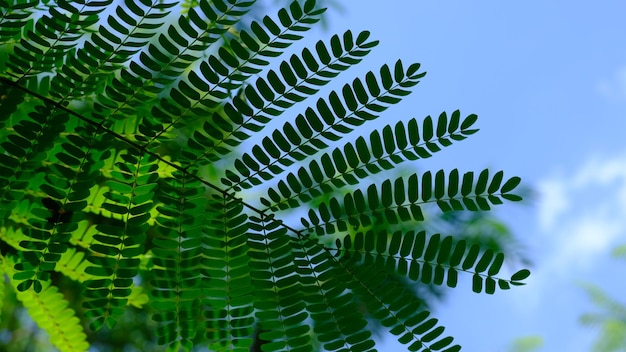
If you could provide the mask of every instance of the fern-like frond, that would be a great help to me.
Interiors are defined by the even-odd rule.
[[[429,318],[430,312],[420,309],[422,303],[403,287],[392,283],[395,282],[388,279],[389,274],[379,266],[372,265],[366,266],[358,265],[353,261],[341,262],[348,274],[352,278],[351,287],[364,303],[373,316],[385,326],[389,328],[391,333],[397,336],[400,343],[405,344],[410,351],[426,351],[440,350],[448,352],[456,352],[461,350],[460,346],[452,344],[453,338],[448,336],[441,338],[445,328],[438,324],[437,318]]]
[[[440,115],[434,127],[432,117],[428,116],[423,120],[421,130],[416,119],[396,123],[394,127],[387,125],[380,131],[376,130],[371,133],[368,140],[359,136],[354,143],[348,143],[342,148],[336,148],[330,153],[323,154],[320,159],[311,161],[307,167],[302,167],[295,173],[289,173],[285,179],[279,181],[276,187],[270,187],[267,192],[268,198],[261,197],[261,203],[272,210],[295,208],[317,197],[330,193],[347,185],[357,185],[365,178],[385,170],[389,170],[407,160],[415,160],[429,157],[443,147],[449,146],[455,141],[461,141],[478,130],[471,128],[476,120],[476,115],[469,115],[461,121],[459,110],[451,114],[449,119],[445,112]]]
[[[482,250],[479,244],[469,246],[465,240],[456,241],[452,236],[442,237],[439,233],[428,237],[425,231],[415,232],[411,231],[407,232],[397,231],[392,234],[381,232],[368,231],[346,236],[341,240],[337,238],[334,249],[341,257],[357,264],[367,266],[378,265],[385,268],[390,274],[394,273],[425,284],[446,285],[453,288],[457,286],[459,273],[466,273],[473,276],[472,290],[479,293],[484,291],[489,294],[494,294],[497,285],[502,290],[509,289],[511,285],[521,285],[526,271],[522,270],[514,274],[508,279],[497,278],[504,262],[504,253],[494,253],[493,249]]]
[[[2,0],[0,3],[0,45],[7,45],[17,41],[22,30],[33,25],[32,15],[39,1],[17,0]]]
[[[335,197],[319,205],[317,211],[310,209],[307,219],[300,219],[307,231],[321,235],[347,231],[350,224],[353,229],[370,226],[372,224],[396,224],[400,222],[425,220],[421,205],[434,202],[444,211],[461,210],[489,210],[491,205],[502,203],[502,198],[514,201],[521,200],[519,196],[510,193],[519,183],[519,177],[512,177],[503,184],[503,172],[499,171],[490,179],[488,169],[483,170],[475,183],[472,172],[466,172],[460,180],[458,170],[454,169],[447,176],[442,169],[433,176],[429,170],[420,176],[413,174],[405,180],[402,176],[392,181],[387,179],[380,184],[371,184],[365,192],[358,190],[346,194],[342,200]]]
[[[32,187],[39,188],[43,186],[38,176],[42,161],[46,159],[47,153],[55,143],[55,138],[63,129],[68,119],[67,114],[49,105],[38,106],[29,114],[28,119],[21,120],[13,127],[14,133],[9,135],[6,142],[1,144],[6,151],[2,159],[3,164],[12,166],[11,170],[2,176],[5,180],[5,186],[0,189],[0,207],[4,220],[12,210],[7,208],[15,205],[26,196],[27,191]],[[54,269],[55,263],[67,247],[66,243],[73,229],[72,225],[60,224],[55,215],[42,208],[35,208],[33,211],[34,219],[30,219],[24,232],[28,239],[20,242],[20,246],[25,250],[24,255],[16,265],[21,283],[18,287],[23,291],[33,286],[38,293],[41,289],[41,281],[47,281],[49,277],[49,272]],[[65,180],[55,178],[51,174],[47,179],[58,183],[60,187],[67,184]],[[64,198],[65,194],[61,192],[56,192],[54,198]]]
[[[375,344],[367,327],[367,323],[358,305],[352,289],[348,285],[350,279],[342,269],[328,249],[321,245],[318,240],[298,235],[298,238],[292,241],[293,251],[297,267],[296,271],[302,284],[303,298],[306,303],[306,309],[314,323],[314,338],[321,343],[326,350],[341,350],[345,349],[369,351]]]
[[[104,10],[113,0],[98,1],[87,1],[77,5],[65,0],[58,0],[56,6],[48,6],[48,12],[35,21],[34,31],[27,30],[25,34],[28,40],[23,39],[13,49],[6,64],[10,70],[9,74],[20,79],[30,77],[45,72],[53,72],[62,66],[64,58],[73,53],[79,40],[89,27],[98,22],[98,14]]]
[[[115,325],[115,318],[121,315],[130,295],[134,277],[138,274],[140,257],[145,251],[144,245],[148,228],[147,222],[150,217],[158,174],[156,172],[158,166],[150,156],[144,157],[125,153],[122,157],[124,161],[117,164],[117,169],[112,172],[113,179],[108,184],[110,191],[104,194],[108,201],[102,207],[121,216],[124,221],[99,224],[97,228],[99,233],[93,236],[94,240],[89,249],[94,253],[88,259],[93,265],[86,269],[86,272],[99,278],[85,282],[86,289],[84,293],[87,300],[83,305],[87,310],[86,315],[93,320],[91,324],[92,329],[98,330],[104,326],[111,328]]]
[[[32,290],[22,291],[18,289],[17,297],[28,311],[29,315],[37,324],[41,328],[49,334],[51,343],[62,351],[88,351],[89,345],[83,327],[74,310],[68,307],[69,303],[64,298],[56,286],[51,285],[49,281],[42,282],[42,289],[38,293]],[[2,273],[6,273],[10,278],[17,274],[12,268],[15,264],[11,258],[7,257],[1,257],[1,263]],[[11,279],[11,285],[15,287],[19,286],[18,281]]]
[[[78,229],[78,224],[84,217],[81,211],[86,207],[90,188],[94,186],[102,163],[99,157],[106,156],[105,151],[108,147],[100,138],[84,139],[81,134],[91,137],[96,133],[91,127],[86,129],[76,128],[77,134],[67,134],[65,142],[61,144],[62,150],[49,159],[53,163],[48,174],[43,177],[44,182],[38,185],[39,189],[45,193],[47,197],[40,200],[47,209],[37,208],[31,212],[38,218],[29,222],[29,226],[24,233],[31,239],[20,242],[20,246],[28,250],[25,261],[17,264],[16,269],[22,272],[23,278],[27,278],[27,273],[31,272],[32,276],[21,284],[20,289],[26,289],[34,282],[36,291],[40,286],[36,281],[41,279],[46,280],[49,272],[55,269],[56,264],[67,249],[73,233]]]
[[[273,20],[267,16],[263,19],[263,25],[253,21],[251,27],[256,39],[245,31],[240,32],[242,44],[236,38],[229,42],[230,51],[221,46],[217,51],[217,56],[212,55],[200,65],[198,72],[191,71],[189,77],[190,84],[184,81],[179,81],[178,88],[172,88],[169,94],[176,105],[168,104],[167,106],[153,107],[151,111],[155,119],[146,121],[146,130],[154,130],[155,124],[160,124],[158,131],[146,141],[145,147],[149,148],[156,140],[167,141],[169,137],[165,134],[173,128],[184,124],[185,119],[203,117],[215,110],[236,91],[254,74],[261,72],[261,68],[270,64],[262,57],[272,57],[279,56],[280,50],[290,46],[292,42],[301,39],[301,35],[293,34],[308,30],[310,25],[319,21],[319,15],[323,12],[319,10],[304,12],[295,0],[290,8],[292,13],[279,12],[280,21],[286,25],[283,29]],[[167,101],[161,100],[161,105]]]
[[[308,317],[305,301],[303,300],[300,279],[297,274],[291,240],[287,234],[287,230],[271,217],[265,218],[251,217],[249,237],[248,243],[250,260],[249,264],[252,283],[255,288],[254,297],[255,316],[258,320],[258,329],[263,332],[258,337],[269,342],[263,348],[267,350],[311,350],[310,328],[306,321]]]
[[[178,26],[170,25],[165,33],[160,33],[157,42],[144,47],[137,60],[132,61],[128,68],[121,70],[119,79],[115,76],[105,90],[106,94],[98,98],[99,102],[94,105],[97,111],[93,116],[96,120],[115,119],[125,119],[128,111],[150,111],[155,103],[159,103],[157,96],[164,91],[195,62],[200,60],[202,53],[219,40],[230,27],[239,21],[242,15],[246,13],[252,2],[248,1],[231,1],[227,4],[222,1],[211,1],[204,0],[199,2],[197,10],[192,10],[185,16],[180,16],[178,20]],[[168,106],[156,108],[158,114],[162,109],[169,113]],[[158,122],[159,117],[155,117],[149,121],[143,121],[144,125],[153,126],[149,123],[155,118]],[[169,120],[162,123],[165,125],[170,124]]]
[[[203,229],[204,235],[202,248],[203,252],[202,271],[208,279],[203,280],[202,287],[203,298],[201,302],[204,321],[204,331],[211,350],[228,351],[248,351],[252,343],[253,325],[254,320],[253,293],[254,289],[251,282],[247,238],[248,221],[242,205],[223,196],[213,195],[209,200],[206,210],[209,218],[206,225]]]
[[[69,248],[61,257],[56,264],[55,271],[56,271],[73,280],[78,283],[82,283],[87,281],[97,279],[97,277],[87,273],[87,268],[92,265],[87,259],[86,252],[77,250],[74,248]],[[135,286],[128,297],[127,305],[141,308],[148,302],[148,296],[143,291],[141,287]]]
[[[184,175],[175,174],[174,178],[162,180],[158,195],[163,205],[156,207],[160,214],[157,218],[157,236],[153,239],[151,284],[153,288],[151,292],[151,306],[154,311],[152,318],[160,324],[156,331],[159,343],[174,348],[178,346],[191,349],[193,340],[199,330],[198,321],[200,302],[202,298],[202,280],[210,280],[202,270],[202,228],[204,224],[204,191],[197,180]]]
[[[341,92],[341,97],[333,90],[327,100],[320,99],[317,103],[317,111],[309,107],[305,113],[297,116],[295,120],[295,127],[290,123],[285,123],[282,131],[276,130],[270,139],[266,139],[263,144],[254,146],[251,154],[245,153],[241,159],[235,160],[234,165],[239,175],[228,169],[226,173],[227,179],[223,179],[224,184],[236,190],[247,188],[271,179],[284,171],[283,166],[289,166],[328,147],[327,142],[338,141],[341,136],[350,132],[357,126],[377,118],[379,113],[387,109],[388,105],[398,103],[402,98],[410,93],[409,88],[417,84],[426,73],[417,73],[420,64],[413,64],[405,72],[401,61],[396,61],[393,75],[388,65],[383,65],[380,70],[380,78],[376,79],[373,73],[369,72],[366,79],[370,96],[359,79],[355,80],[352,85],[345,84]],[[378,86],[381,81],[383,89]]]
[[[42,160],[46,159],[47,151],[53,148],[54,139],[63,129],[64,125],[67,121],[67,114],[58,113],[51,104],[36,105],[25,119],[14,121],[12,133],[6,136],[1,144],[4,151],[0,156],[0,161],[3,167],[0,176],[0,221],[6,220],[14,208],[16,203],[23,198],[40,165]],[[45,135],[51,137],[41,138]]]
[[[82,251],[79,251],[74,248],[68,248],[61,256],[56,265],[55,270],[61,273],[67,277],[77,282],[81,283],[89,280],[96,279],[96,277],[87,273],[86,268],[90,265],[86,258],[86,253]]]
[[[306,47],[299,56],[292,55],[289,61],[283,61],[279,66],[279,73],[270,69],[265,78],[258,78],[254,85],[245,86],[243,97],[236,96],[226,103],[222,112],[214,112],[211,119],[202,125],[202,130],[194,132],[181,154],[188,168],[205,164],[215,161],[231,152],[233,148],[259,131],[273,118],[278,116],[296,103],[317,92],[318,88],[328,83],[330,78],[336,77],[340,72],[359,62],[376,45],[378,41],[368,41],[369,32],[361,32],[355,40],[351,32],[347,31],[343,36],[343,41],[336,35],[331,38],[330,43],[334,57],[330,55],[326,44],[320,40],[316,45],[316,56]],[[204,83],[191,81],[198,90],[205,87]],[[281,141],[285,139],[278,131],[272,135]],[[272,145],[267,148],[276,148]]]
[[[107,81],[112,72],[119,71],[130,58],[148,44],[150,39],[156,34],[155,30],[162,26],[162,19],[169,15],[169,8],[177,4],[160,1],[146,2],[125,1],[126,7],[118,5],[112,13],[107,17],[107,25],[100,25],[97,30],[83,44],[74,55],[68,55],[63,66],[52,80],[51,84],[53,95],[63,100],[75,98],[83,98],[93,95],[102,96]]]

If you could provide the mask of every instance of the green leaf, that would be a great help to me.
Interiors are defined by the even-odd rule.
[[[489,276],[493,276],[499,273],[504,261],[504,254],[501,253],[497,253],[492,263],[489,268],[488,273]]]
[[[478,119],[477,115],[473,114],[471,114],[466,117],[461,124],[461,131],[465,131],[469,129],[477,120]]]
[[[432,185],[432,176],[430,171],[428,171],[422,175],[422,181],[421,185],[422,191],[422,197],[421,197],[423,202],[427,202],[430,200],[432,193],[433,186]]]
[[[515,281],[518,282],[523,280],[529,277],[530,275],[530,271],[526,269],[523,269],[518,271],[511,276],[511,281]]]
[[[521,201],[523,198],[521,196],[510,194],[502,194],[501,197],[510,201]]]
[[[259,23],[255,21],[251,23],[250,28],[254,34],[258,39],[258,40],[264,44],[268,44],[270,40],[270,36],[265,31],[259,24]]]
[[[432,117],[428,116],[424,119],[423,124],[422,137],[424,141],[430,141],[433,137],[434,135]]]
[[[477,194],[482,194],[485,192],[489,179],[489,171],[485,168],[479,175],[474,192]]]
[[[394,82],[388,65],[386,64],[381,67],[380,72],[381,80],[382,78],[383,87],[388,90],[391,89],[392,86]]]
[[[446,194],[446,188],[445,175],[443,170],[439,170],[435,175],[434,193],[435,199],[439,199],[443,198]]]
[[[501,194],[502,193],[507,193],[511,191],[517,187],[521,181],[521,178],[517,177],[513,177],[508,180],[505,183],[500,189]]]
[[[500,188],[501,183],[503,178],[503,174],[505,174],[501,171],[497,171],[492,178],[492,180],[487,191],[490,194],[497,192]]]
[[[463,270],[467,270],[474,266],[480,252],[480,248],[477,244],[473,244],[470,248],[463,262],[462,267]]]
[[[488,267],[492,260],[494,256],[494,253],[492,249],[487,249],[482,255],[476,265],[475,270],[478,273],[484,272]]]
[[[324,65],[328,65],[330,63],[331,59],[330,55],[325,45],[322,41],[318,41],[316,45],[316,51],[320,60]]]
[[[481,293],[483,289],[483,281],[482,277],[478,274],[474,274],[472,277],[472,288],[473,292],[477,293]]]
[[[439,234],[435,234],[429,238],[428,245],[426,249],[426,251],[424,255],[424,260],[428,262],[433,261],[439,249],[440,241],[440,236]]]
[[[397,60],[395,65],[394,68],[394,78],[396,82],[401,82],[404,78],[404,69],[401,61],[399,60]]]

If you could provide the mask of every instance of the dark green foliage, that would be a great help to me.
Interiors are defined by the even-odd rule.
[[[362,60],[379,43],[366,32],[337,34],[290,55],[287,49],[317,23],[324,10],[317,9],[314,1],[296,2],[239,30],[237,26],[255,1],[205,0],[179,7],[177,2],[140,0],[113,6],[111,1],[37,2],[0,0],[0,68],[0,84],[0,267],[33,319],[51,335],[52,344],[63,350],[87,350],[87,337],[78,316],[93,330],[114,329],[128,309],[142,309],[156,325],[155,340],[172,352],[204,345],[211,350],[292,350],[372,350],[375,346],[369,321],[376,320],[412,351],[459,351],[410,284],[457,287],[459,275],[473,276],[473,291],[490,293],[520,284],[530,273],[524,269],[507,278],[498,277],[505,255],[450,236],[405,230],[423,219],[429,202],[444,212],[486,210],[505,201],[522,199],[513,193],[521,179],[483,170],[479,173],[441,170],[392,178],[383,175],[401,163],[427,158],[475,133],[476,114],[463,117],[459,111],[389,124],[342,146],[339,142],[359,127],[377,119],[389,106],[399,103],[425,75],[418,64],[388,63],[311,102],[325,85]],[[60,278],[75,281],[82,289],[78,303],[59,293]],[[287,210],[304,210],[300,225],[292,225]],[[281,123],[268,132],[265,127],[279,116]],[[374,184],[370,176],[379,174],[384,178]]]
[[[467,248],[467,243],[463,240],[457,242],[450,236],[442,238],[438,233],[427,238],[424,230],[418,233],[397,231],[390,235],[385,232],[376,233],[372,231],[345,236],[343,241],[336,240],[337,253],[341,253],[342,257],[366,267],[371,266],[374,271],[379,264],[390,274],[399,273],[407,276],[411,279],[426,284],[446,285],[450,287],[456,287],[459,272],[468,272],[473,273],[474,281],[473,290],[478,293],[484,290],[491,295],[495,292],[495,282],[502,289],[509,289],[509,284],[517,285],[528,276],[528,270],[522,270],[516,273],[508,280],[494,278],[500,271],[504,257],[502,253],[495,254],[491,249],[481,252],[478,244]]]

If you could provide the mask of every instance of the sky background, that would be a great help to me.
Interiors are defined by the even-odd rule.
[[[399,59],[405,63],[420,62],[428,74],[405,101],[384,112],[384,123],[461,109],[462,115],[477,113],[479,133],[419,164],[419,168],[432,170],[458,168],[461,172],[489,168],[522,177],[523,183],[535,191],[535,196],[525,204],[507,203],[497,209],[497,215],[509,225],[534,263],[527,286],[498,292],[493,296],[473,294],[469,281],[462,282],[435,311],[435,315],[466,352],[503,352],[515,338],[538,335],[544,339],[543,351],[589,351],[597,331],[580,325],[578,319],[581,314],[592,311],[594,307],[578,283],[594,283],[625,303],[626,284],[623,278],[626,262],[611,258],[610,252],[616,245],[626,243],[626,22],[626,1],[564,1],[548,0],[519,2],[497,1],[360,1],[341,1],[342,10],[329,9],[327,30],[315,31],[316,39],[327,39],[336,32],[369,30],[381,43],[362,63],[341,76],[344,82]],[[389,351],[402,350],[389,337],[380,350]]]

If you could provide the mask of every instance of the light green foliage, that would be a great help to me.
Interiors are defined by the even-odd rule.
[[[405,230],[424,219],[424,209],[431,203],[444,212],[488,210],[506,200],[517,201],[518,177],[505,178],[504,172],[443,170],[385,178],[398,164],[426,158],[476,133],[476,115],[463,116],[459,111],[392,123],[343,145],[342,138],[375,119],[390,106],[399,103],[425,75],[419,64],[396,61],[372,70],[335,91],[319,92],[331,81],[364,59],[378,44],[367,31],[340,33],[292,54],[288,48],[319,22],[322,12],[313,1],[295,2],[241,30],[238,26],[255,1],[219,0],[178,3],[169,1],[40,1],[0,0],[0,180],[0,235],[2,271],[33,319],[50,334],[51,342],[61,350],[87,350],[88,344],[80,315],[92,331],[114,331],[128,309],[140,309],[151,316],[156,341],[172,352],[204,345],[212,350],[294,350],[370,350],[375,346],[367,319],[374,319],[413,351],[456,351],[460,349],[423,304],[416,291],[402,283],[405,278],[416,285],[457,286],[459,274],[472,276],[472,290],[489,294],[518,285],[530,274],[525,268],[508,277],[498,277],[505,255],[446,235]],[[60,280],[75,281],[82,291],[59,293]],[[289,225],[289,214],[304,214],[299,225]],[[264,127],[279,118],[280,124],[270,132]],[[80,308],[78,316],[67,302]],[[383,180],[372,184],[371,175]]]
[[[527,336],[525,337],[517,338],[512,342],[510,347],[507,350],[507,352],[531,352],[540,350],[544,345],[542,337],[536,336]]]
[[[613,250],[612,255],[617,258],[619,258],[626,259],[626,245],[620,245]]]
[[[85,351],[89,346],[86,340],[86,336],[82,329],[82,325],[72,309],[68,307],[68,303],[58,289],[49,282],[45,282],[40,292],[36,292],[32,290],[17,291],[17,298],[24,306],[27,310],[30,316],[40,327],[48,332],[52,343],[58,348],[63,351]],[[14,272],[13,263],[10,257],[4,257],[2,263],[2,272],[7,274],[10,277],[14,276]],[[14,287],[18,285],[11,279],[11,283]]]
[[[583,314],[580,318],[580,322],[585,325],[599,327],[599,334],[593,346],[593,352],[614,352],[626,350],[626,304],[611,297],[599,288],[593,285],[588,284],[584,284],[583,287],[599,311]]]

